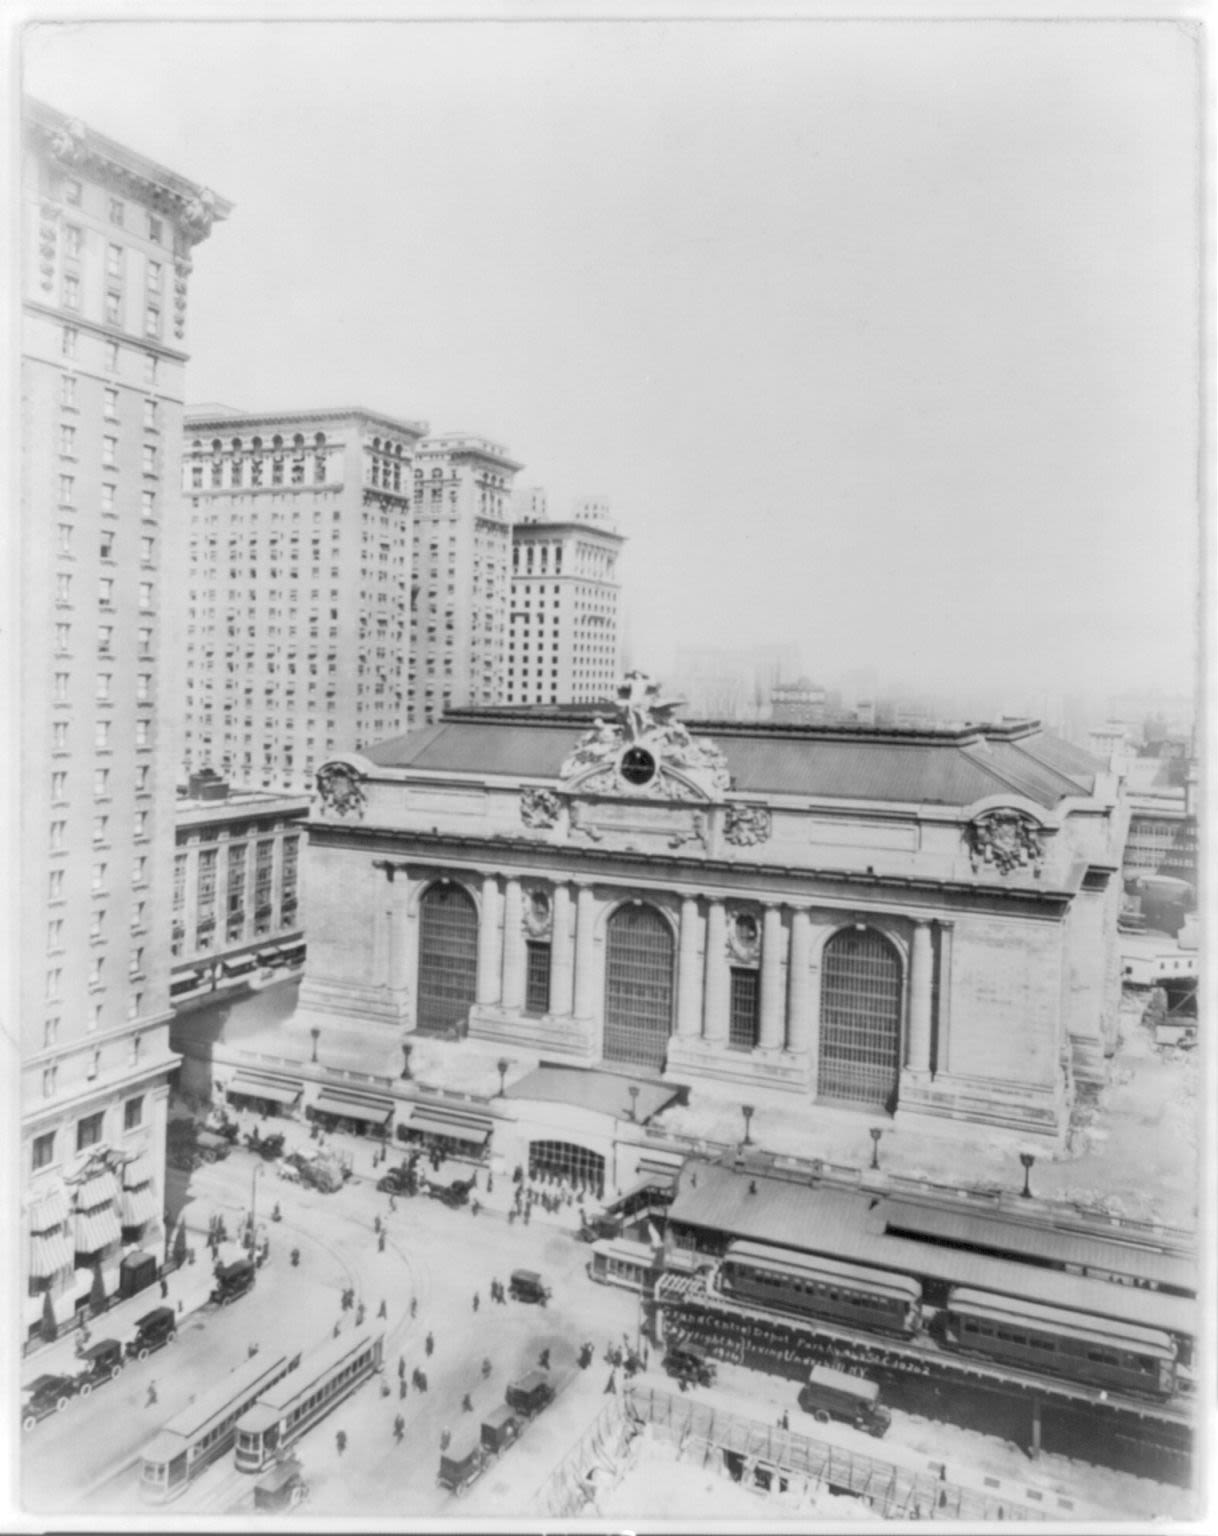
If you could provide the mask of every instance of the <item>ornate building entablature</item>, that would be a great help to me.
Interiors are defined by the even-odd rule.
[[[52,164],[123,193],[160,211],[174,223],[177,234],[176,249],[184,256],[190,247],[208,238],[215,223],[228,217],[233,205],[208,188],[197,185],[88,128],[84,123],[40,102],[28,100],[25,111],[31,146]]]

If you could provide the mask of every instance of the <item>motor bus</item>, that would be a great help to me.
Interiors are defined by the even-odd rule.
[[[260,1354],[242,1363],[168,1422],[142,1453],[140,1484],[142,1497],[151,1502],[164,1502],[179,1495],[199,1473],[234,1445],[238,1421],[260,1397],[299,1365],[300,1356],[272,1355],[268,1358]]]
[[[260,1471],[284,1452],[382,1367],[384,1333],[360,1333],[331,1339],[304,1358],[298,1370],[271,1385],[241,1417],[236,1427],[235,1467],[246,1472]]]

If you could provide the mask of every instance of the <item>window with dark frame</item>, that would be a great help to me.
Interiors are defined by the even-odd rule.
[[[751,1050],[757,1046],[759,1035],[759,997],[758,970],[746,967],[732,967],[729,1027],[729,1046],[734,1049]]]
[[[528,941],[526,945],[527,957],[525,1010],[528,1014],[540,1015],[547,1012],[549,1005],[551,946],[548,942]]]
[[[77,1132],[76,1139],[78,1152],[83,1151],[101,1141],[102,1137],[104,1112],[98,1112],[82,1118],[77,1122]]]

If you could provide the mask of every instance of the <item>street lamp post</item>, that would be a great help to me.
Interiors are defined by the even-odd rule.
[[[630,1117],[632,1121],[637,1121],[637,1102],[640,1090],[638,1085],[634,1084],[630,1084],[628,1089],[631,1099]]]
[[[507,1058],[500,1058],[497,1062],[497,1068],[500,1080],[498,1097],[503,1097],[505,1093],[505,1079],[510,1063]]]
[[[882,1135],[882,1128],[874,1126],[870,1128],[870,1134],[872,1141],[872,1154],[870,1167],[873,1171],[878,1169],[878,1150],[880,1139]]]
[[[413,1046],[413,1042],[408,1039],[402,1042],[401,1047],[403,1054],[403,1064],[400,1076],[405,1080],[410,1080],[412,1076],[410,1063]]]
[[[744,1121],[744,1132],[743,1145],[751,1145],[751,1133],[750,1135],[751,1122],[754,1112],[754,1106],[745,1103],[741,1108]]]
[[[251,1180],[250,1231],[250,1256],[252,1260],[256,1257],[256,1191],[258,1178],[265,1171],[263,1163],[256,1163],[253,1168]]]
[[[1031,1198],[1030,1183],[1030,1172],[1035,1160],[1034,1154],[1026,1152],[1020,1152],[1019,1157],[1024,1170],[1024,1184],[1020,1197]]]
[[[317,1054],[317,1050],[320,1033],[320,1029],[317,1025],[310,1028],[312,1039],[312,1063],[316,1064],[318,1059]]]

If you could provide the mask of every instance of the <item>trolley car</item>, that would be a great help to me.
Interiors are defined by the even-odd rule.
[[[587,1266],[588,1277],[600,1283],[615,1285],[639,1292],[647,1288],[649,1276],[654,1276],[660,1268],[655,1249],[648,1244],[627,1239],[618,1238],[597,1240],[592,1247],[592,1256]]]
[[[725,1295],[779,1310],[829,1319],[864,1329],[874,1329],[909,1336],[918,1330],[921,1320],[921,1287],[913,1277],[747,1241],[731,1242],[719,1270],[719,1287]]]
[[[381,1367],[384,1334],[365,1334],[331,1339],[309,1355],[291,1376],[273,1383],[241,1417],[236,1427],[235,1467],[246,1472],[259,1471],[277,1458]]]
[[[963,1287],[955,1287],[943,1312],[944,1342],[952,1348],[1005,1361],[1035,1371],[1064,1375],[1085,1384],[1164,1397],[1174,1392],[1176,1348],[1170,1336],[1160,1330],[1109,1320]]]
[[[239,1420],[262,1395],[299,1365],[300,1356],[279,1355],[268,1360],[260,1355],[244,1362],[175,1417],[161,1431],[143,1451],[140,1484],[142,1497],[153,1502],[164,1502],[180,1494],[195,1477],[233,1445]]]

